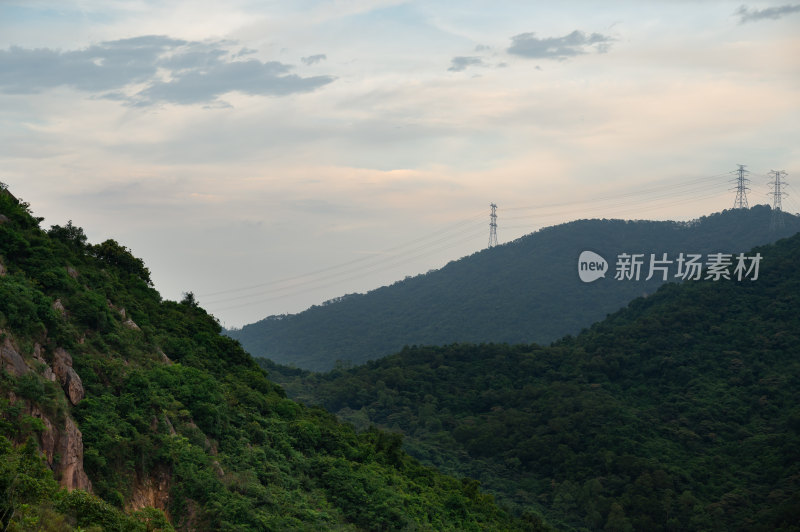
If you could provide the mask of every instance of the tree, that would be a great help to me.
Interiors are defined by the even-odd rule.
[[[50,236],[59,240],[65,243],[76,247],[82,249],[86,247],[87,237],[81,227],[74,226],[71,220],[63,227],[54,224],[48,232]]]
[[[119,244],[114,239],[110,239],[98,245],[91,246],[91,250],[93,255],[102,261],[125,272],[139,277],[149,285],[153,285],[150,276],[150,272],[141,259],[134,257],[128,248]]]
[[[624,511],[620,505],[616,503],[612,503],[608,518],[604,530],[611,532],[632,532],[634,529],[626,517]]]
[[[198,305],[195,296],[193,292],[189,291],[183,293],[183,297],[180,304],[186,305],[192,307],[197,307]]]

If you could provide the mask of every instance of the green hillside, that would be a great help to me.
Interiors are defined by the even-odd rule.
[[[504,245],[451,262],[441,269],[363,294],[349,295],[294,315],[274,316],[226,333],[240,341],[249,353],[286,365],[317,371],[332,370],[337,360],[360,363],[393,353],[408,345],[442,345],[457,342],[549,343],[565,335],[576,333],[645,293],[653,293],[661,283],[657,275],[650,281],[615,281],[613,273],[615,259],[620,253],[667,254],[674,259],[680,253],[737,253],[800,231],[800,218],[784,213],[785,230],[770,232],[770,207],[758,205],[748,210],[730,210],[707,216],[689,223],[610,220],[582,220],[547,228]],[[577,258],[584,249],[596,252],[608,259],[611,274],[587,286],[577,276]]]
[[[152,287],[147,267],[113,239],[96,245],[89,244],[82,230],[70,223],[43,230],[28,208],[0,187],[0,530],[276,530],[543,530],[540,519],[530,513],[523,522],[513,518],[479,490],[475,481],[444,476],[403,453],[399,436],[374,429],[359,433],[320,408],[308,408],[288,399],[234,340],[220,335],[221,326],[188,295],[180,302],[164,301]]]
[[[597,530],[765,530],[800,531],[800,234],[752,251],[762,255],[758,280],[707,280],[665,285],[655,294],[636,301],[574,338],[569,337],[550,346],[489,344],[407,348],[398,354],[351,369],[317,375],[260,361],[291,395],[309,404],[319,404],[364,428],[372,423],[404,433],[408,450],[423,460],[451,471],[476,477],[500,497],[522,508],[541,510],[550,522],[567,528]]]

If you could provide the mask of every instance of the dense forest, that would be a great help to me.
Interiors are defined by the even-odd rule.
[[[408,345],[443,345],[456,342],[548,343],[565,335],[574,334],[627,304],[633,298],[654,292],[662,282],[657,275],[649,281],[616,281],[613,274],[586,285],[577,276],[578,257],[583,250],[591,250],[606,258],[613,270],[615,258],[621,253],[666,254],[673,258],[680,253],[738,253],[800,231],[800,218],[784,212],[785,229],[770,232],[771,208],[762,205],[747,209],[729,210],[686,223],[674,222],[607,220],[581,220],[543,229],[512,242],[452,262],[440,269],[362,294],[351,294],[293,315],[272,316],[238,330],[225,331],[254,356],[268,358],[281,364],[317,371],[331,370],[338,361],[356,364],[393,353]]]
[[[639,299],[573,338],[568,336],[550,346],[490,344],[406,348],[397,354],[356,367],[318,374],[259,361],[290,395],[308,404],[319,404],[364,430],[374,424],[404,435],[407,450],[424,461],[459,475],[474,476],[510,505],[542,511],[551,524],[568,529],[675,531],[701,530],[800,531],[800,403],[800,234],[752,251],[763,256],[757,280],[705,280],[663,285],[655,294]]]
[[[0,187],[0,528],[4,530],[279,530],[545,530],[540,517],[530,512],[518,519],[496,505],[473,479],[447,477],[403,452],[399,435],[374,429],[359,432],[320,408],[307,407],[288,399],[236,341],[221,335],[221,327],[189,294],[180,302],[163,300],[151,286],[149,269],[125,247],[112,240],[90,245],[82,229],[69,223],[44,230],[25,204]]]

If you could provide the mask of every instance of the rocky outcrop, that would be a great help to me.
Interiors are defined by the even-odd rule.
[[[161,358],[161,360],[164,364],[171,365],[173,364],[172,360],[161,350],[159,348],[158,353]]]
[[[6,337],[0,344],[0,368],[17,377],[27,373],[30,369],[12,342],[10,338]]]
[[[128,319],[122,323],[122,325],[130,329],[135,330],[140,330],[139,326],[131,319]]]
[[[82,434],[69,416],[67,417],[64,430],[60,435],[58,447],[61,458],[56,470],[60,475],[60,484],[68,490],[79,489],[91,491],[91,484],[83,468],[83,453]]]
[[[167,414],[163,413],[161,418],[154,416],[152,417],[150,425],[150,430],[157,433],[160,423],[160,419],[162,419],[168,430],[171,436],[177,434]]]
[[[72,367],[72,356],[62,348],[57,348],[54,352],[53,370],[70,402],[75,406],[84,398],[85,394],[81,379]]]
[[[127,319],[126,311],[124,307],[118,307],[111,302],[111,300],[107,300],[107,305],[108,303],[109,308],[117,312],[123,319]]]
[[[9,218],[6,216],[2,214],[0,214],[0,225],[1,225],[9,221]]]
[[[170,435],[176,435],[177,433],[175,430],[173,425],[170,420],[168,415],[164,414],[164,418],[165,424],[166,424],[169,431]]]
[[[75,269],[70,266],[67,266],[66,268],[68,275],[74,279],[75,279],[79,276],[79,272]]]
[[[28,404],[26,408],[28,415],[39,418],[46,429],[39,434],[39,444],[48,464],[55,473],[62,487],[69,490],[78,489],[88,491],[92,489],[91,483],[83,468],[83,452],[82,434],[71,418],[66,416],[63,428],[56,428],[53,423],[37,406]]]
[[[42,414],[38,407],[34,406],[29,408],[31,416],[41,419],[45,428],[39,436],[39,440],[40,448],[45,455],[48,464],[52,469],[58,464],[54,464],[55,456],[60,438],[60,433],[55,428],[49,418]]]
[[[57,379],[56,375],[43,357],[42,352],[42,346],[38,343],[34,343],[34,349],[33,356],[36,361],[45,366],[42,372],[43,377],[52,382],[55,382]]]
[[[56,299],[54,303],[52,305],[53,310],[54,310],[59,313],[60,316],[65,317],[66,315],[66,310],[62,303],[60,299]]]
[[[142,476],[137,472],[131,495],[126,505],[126,511],[135,511],[147,507],[151,507],[160,509],[164,512],[168,519],[171,519],[168,512],[169,500],[169,494],[171,487],[171,480],[172,476],[169,470],[164,466],[157,466],[145,476]]]
[[[217,460],[213,460],[212,462],[212,466],[217,476],[217,477],[221,479],[225,477],[225,472],[221,465]]]
[[[46,366],[43,372],[43,377],[47,379],[52,382],[54,382],[58,379],[52,369],[48,366]]]
[[[2,277],[6,275],[7,271],[4,265],[2,260],[0,258],[0,277]]]

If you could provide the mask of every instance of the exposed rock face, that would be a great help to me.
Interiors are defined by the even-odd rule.
[[[28,415],[41,419],[45,429],[38,435],[39,445],[44,453],[49,466],[53,469],[60,481],[61,486],[69,490],[79,489],[91,491],[92,486],[83,468],[84,451],[81,432],[70,417],[66,415],[63,428],[57,427],[53,422],[37,405],[23,401],[24,410]],[[80,378],[72,367],[72,357],[64,350],[58,347],[54,354],[54,362],[55,372],[48,366],[44,358],[41,344],[35,343],[32,358],[45,366],[43,376],[53,381],[58,379],[71,402],[75,404],[83,398],[85,393]],[[27,373],[31,370],[10,338],[6,337],[0,344],[0,368],[16,376],[20,376]],[[8,397],[13,404],[20,399],[10,391]]]
[[[126,311],[124,307],[118,307],[113,304],[110,300],[107,300],[107,305],[108,303],[109,308],[117,312],[124,319],[126,319]]]
[[[218,478],[222,479],[225,475],[224,469],[222,467],[220,463],[216,460],[212,461],[212,466]]]
[[[78,277],[79,273],[78,271],[70,266],[67,266],[66,269],[67,269],[67,273],[74,279]]]
[[[167,426],[171,435],[175,435],[177,434],[170,420],[168,414],[167,416],[165,412],[164,417],[165,423]]]
[[[128,319],[122,323],[122,325],[130,329],[135,330],[140,330],[139,326],[131,319]]]
[[[38,343],[34,343],[34,349],[33,356],[35,360],[45,366],[42,372],[43,377],[51,381],[51,382],[55,382],[57,378],[55,374],[42,355],[42,346]]]
[[[9,338],[6,338],[0,345],[0,368],[15,376],[20,376],[28,372],[30,369]]]
[[[168,365],[172,365],[173,363],[171,359],[161,350],[159,348],[158,352],[161,358],[162,362]]]
[[[43,372],[43,377],[52,382],[54,382],[58,379],[52,369],[48,366],[46,366]]]
[[[0,262],[0,277],[2,277],[6,275],[6,269],[1,259]]]
[[[62,348],[57,348],[54,353],[53,371],[57,377],[70,401],[74,405],[84,398],[85,394],[81,379],[72,367],[72,356]]]
[[[41,419],[45,427],[45,429],[39,436],[40,447],[45,454],[49,466],[53,468],[54,456],[59,438],[59,432],[57,431],[48,417],[44,416],[37,406],[29,407],[29,415]]]
[[[40,434],[39,439],[40,446],[46,457],[48,464],[60,479],[61,486],[69,490],[80,489],[91,492],[91,483],[83,468],[83,451],[82,434],[70,417],[66,417],[63,429],[57,429],[48,417],[44,415],[37,406],[28,405],[27,410],[28,414],[42,420],[45,430]],[[57,454],[59,458],[57,464],[55,458]]]
[[[60,299],[56,299],[54,303],[52,304],[52,308],[57,312],[63,317],[66,316],[66,310],[62,303]]]
[[[126,505],[126,511],[135,511],[147,507],[152,507],[163,510],[167,518],[171,520],[168,512],[169,500],[169,494],[171,486],[171,473],[165,466],[156,466],[147,476],[143,478],[137,473],[133,487],[131,496]]]
[[[162,418],[171,435],[175,435],[176,433],[175,429],[166,413],[164,413]],[[160,422],[159,417],[153,416],[151,420],[150,426],[150,430],[157,433]]]
[[[82,434],[74,423],[70,417],[66,417],[65,430],[60,435],[58,447],[61,458],[56,471],[61,474],[60,484],[69,490],[78,489],[91,491],[91,484],[83,468],[83,453]]]
[[[0,225],[9,221],[9,218],[6,216],[2,214],[0,214]]]

